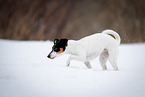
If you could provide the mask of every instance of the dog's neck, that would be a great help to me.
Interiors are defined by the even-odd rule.
[[[74,40],[68,40],[68,41],[65,52],[63,53],[68,54],[72,53],[71,54],[74,52],[74,51],[76,47],[75,43],[76,45],[76,41]]]

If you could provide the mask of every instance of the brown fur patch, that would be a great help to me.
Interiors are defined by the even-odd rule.
[[[60,48],[60,51],[56,53],[59,54],[64,52],[63,49],[63,48]]]

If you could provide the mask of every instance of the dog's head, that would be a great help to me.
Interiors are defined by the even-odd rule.
[[[58,40],[60,39],[55,39],[54,42],[54,46],[53,44],[52,50],[47,57],[51,59],[53,59],[58,56],[62,55],[63,53],[66,49],[67,44],[68,40],[69,39],[62,39]]]

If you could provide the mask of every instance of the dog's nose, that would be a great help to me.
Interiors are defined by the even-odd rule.
[[[50,58],[50,55],[46,56],[49,58]]]

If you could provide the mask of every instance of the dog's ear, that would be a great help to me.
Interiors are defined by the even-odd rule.
[[[69,40],[64,38],[60,40],[66,47],[68,42],[68,41]]]
[[[60,40],[56,38],[54,41],[54,45],[55,44]]]

